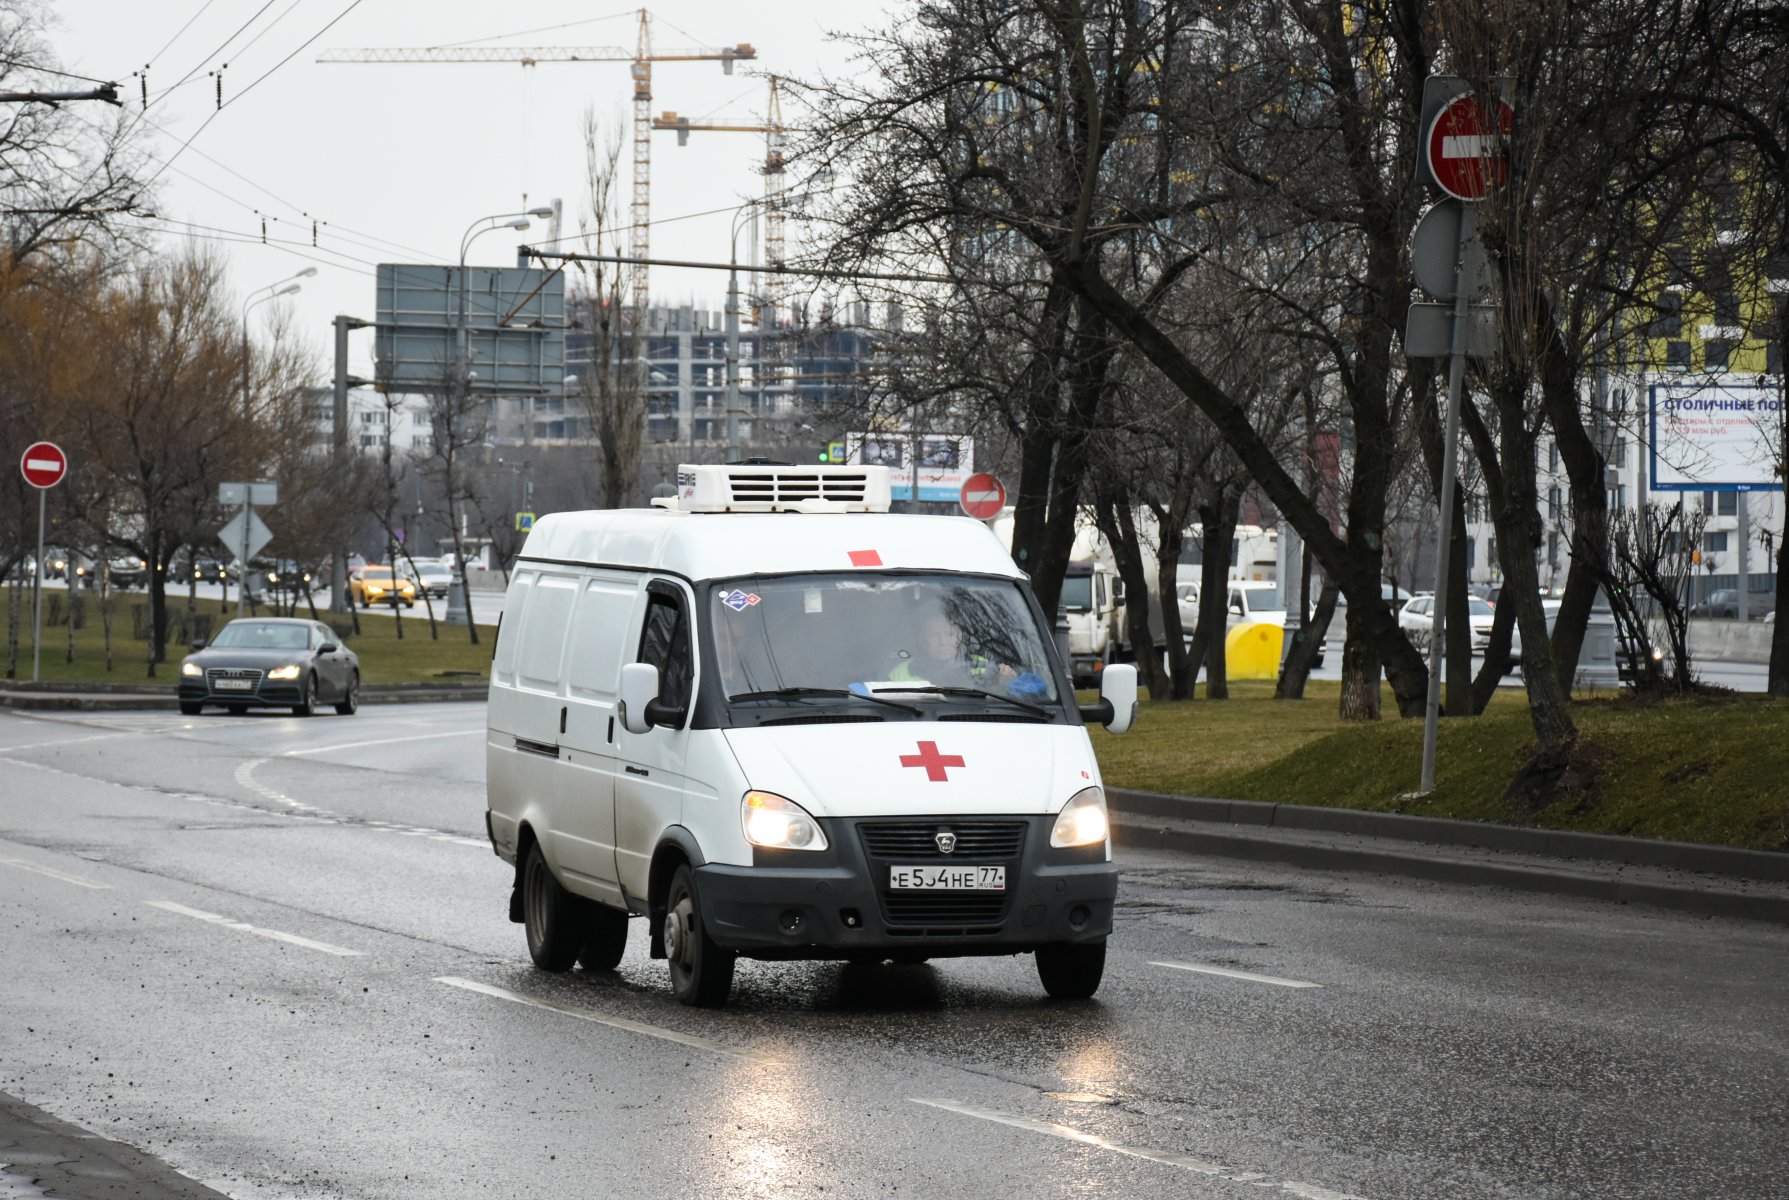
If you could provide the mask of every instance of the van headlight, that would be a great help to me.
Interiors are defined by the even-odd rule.
[[[203,674],[203,669],[198,663],[188,660],[183,662],[181,670],[184,677],[201,677]]]
[[[1102,790],[1097,786],[1084,789],[1075,795],[1061,810],[1052,829],[1050,843],[1052,847],[1061,848],[1086,846],[1106,842],[1109,836],[1107,809]]]
[[[268,673],[267,678],[271,681],[288,681],[295,680],[300,676],[301,668],[299,664],[288,664],[273,668]]]
[[[817,851],[826,849],[828,844],[823,832],[814,819],[801,807],[788,799],[771,793],[753,790],[746,793],[741,804],[743,830],[747,841],[754,846],[776,849]]]

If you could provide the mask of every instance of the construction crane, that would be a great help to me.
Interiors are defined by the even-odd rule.
[[[544,63],[629,63],[634,84],[632,141],[633,159],[630,248],[633,258],[650,259],[650,156],[652,63],[719,61],[725,73],[731,76],[734,62],[756,60],[756,49],[749,43],[717,48],[700,47],[653,50],[650,14],[644,7],[639,10],[636,46],[632,51],[620,46],[570,47],[468,47],[343,49],[327,50],[316,61],[328,64],[471,64],[516,63],[528,68]],[[649,309],[648,267],[643,263],[635,267],[634,289],[637,329],[644,333]]]
[[[771,269],[762,289],[769,301],[772,315],[784,311],[788,287],[787,277],[775,269],[786,266],[786,246],[785,147],[788,130],[783,121],[778,77],[771,75],[768,80],[768,102],[764,120],[707,117],[690,118],[668,110],[650,121],[652,130],[677,132],[679,146],[687,145],[692,132],[762,133],[766,137],[764,221],[765,225],[764,252],[765,265]]]

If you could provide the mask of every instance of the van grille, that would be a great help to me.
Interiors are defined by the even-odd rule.
[[[862,823],[858,826],[860,838],[868,855],[875,858],[902,862],[940,860],[958,861],[1012,859],[1019,856],[1028,824],[1022,822],[959,821],[936,819],[926,821]],[[956,834],[957,842],[953,853],[947,856],[938,849],[935,836],[942,829]]]
[[[823,473],[782,470],[764,471],[731,470],[727,475],[732,500],[741,503],[787,503],[815,499],[849,503],[862,503],[865,499],[867,477],[862,474],[831,472]]]
[[[884,914],[890,923],[928,926],[927,932],[950,934],[970,931],[962,927],[990,926],[998,927],[1005,915],[1007,896],[1003,893],[912,892],[887,894],[883,898]]]

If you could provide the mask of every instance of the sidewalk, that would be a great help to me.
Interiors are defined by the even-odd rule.
[[[1739,917],[1789,925],[1789,854],[1337,809],[1196,798],[1114,789],[1107,792],[1117,844],[1336,871],[1399,876],[1649,905],[1712,916]]]
[[[155,1157],[122,1143],[108,1140],[0,1092],[0,1197],[45,1197],[49,1200],[228,1200],[225,1195],[183,1175]]]

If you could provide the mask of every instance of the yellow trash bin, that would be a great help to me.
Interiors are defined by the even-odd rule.
[[[1282,626],[1268,622],[1252,622],[1238,625],[1229,629],[1225,638],[1226,674],[1229,680],[1277,680],[1282,653],[1284,633]]]

